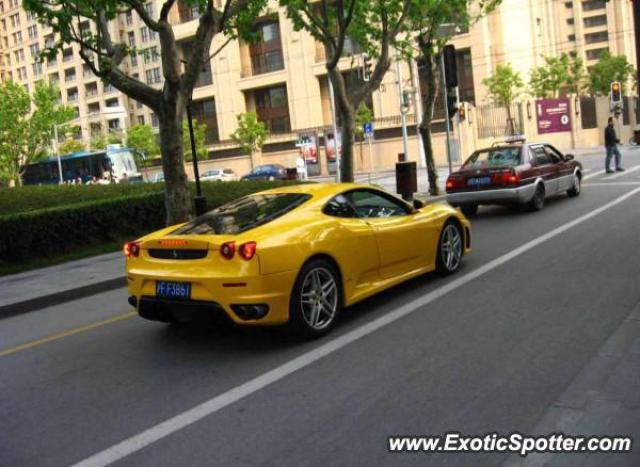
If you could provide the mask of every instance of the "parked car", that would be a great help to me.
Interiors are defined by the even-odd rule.
[[[447,202],[455,207],[460,207],[463,213],[468,216],[476,214],[479,205],[526,205],[536,211],[543,209],[546,197],[565,192],[571,197],[580,195],[583,170],[581,163],[575,160],[572,154],[564,154],[548,143],[528,143],[522,138],[511,140],[474,152],[465,162],[458,171],[451,174],[446,181]]]
[[[142,318],[169,323],[189,321],[204,316],[227,315],[235,324],[253,326],[290,324],[295,331],[307,337],[316,337],[326,333],[333,327],[342,309],[406,280],[435,270],[445,276],[459,271],[465,253],[470,252],[470,223],[460,212],[446,205],[434,203],[426,206],[417,200],[412,205],[382,190],[358,184],[323,184],[319,183],[278,188],[246,196],[211,211],[191,221],[159,230],[124,246],[130,303]]]
[[[154,174],[149,181],[152,183],[158,183],[163,182],[165,181],[165,177],[163,172],[159,172],[155,174]]]
[[[287,171],[285,167],[279,164],[269,164],[265,165],[256,166],[250,173],[243,176],[241,180],[285,180],[289,178]]]
[[[225,168],[226,169],[212,169],[205,172],[200,176],[200,181],[233,181],[237,180],[237,176],[233,170]]]

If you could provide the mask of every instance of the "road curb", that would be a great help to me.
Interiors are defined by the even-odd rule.
[[[126,281],[124,277],[119,277],[84,286],[55,293],[7,305],[0,306],[0,320],[27,313],[47,307],[58,305],[64,303],[126,286]]]

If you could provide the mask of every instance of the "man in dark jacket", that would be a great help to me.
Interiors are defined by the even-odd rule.
[[[614,121],[613,117],[609,117],[607,126],[605,129],[605,137],[606,159],[605,166],[607,174],[615,172],[610,167],[610,163],[613,156],[615,155],[615,161],[616,171],[621,172],[625,170],[621,165],[621,154],[618,149],[619,140],[617,137],[614,126]]]

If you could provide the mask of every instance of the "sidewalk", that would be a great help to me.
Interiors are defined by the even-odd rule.
[[[58,265],[7,276],[0,277],[0,289],[3,293],[0,297],[0,319],[34,310],[46,306],[57,304],[125,286],[124,267],[124,258],[122,252],[116,252],[69,262]]]

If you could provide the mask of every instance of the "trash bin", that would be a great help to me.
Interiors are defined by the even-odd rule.
[[[417,192],[417,166],[416,162],[396,162],[396,181],[397,193],[401,195],[404,200],[408,201],[412,201],[413,197],[413,194]]]

